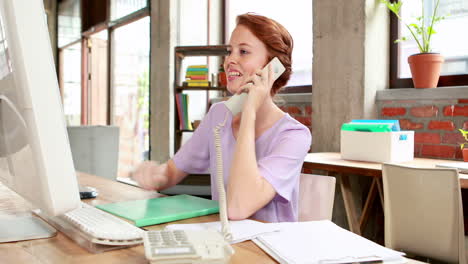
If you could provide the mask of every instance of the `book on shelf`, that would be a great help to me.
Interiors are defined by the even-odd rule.
[[[207,77],[209,76],[205,75],[195,75],[187,77],[186,76],[186,81],[193,81],[202,80],[206,80],[208,79]]]
[[[187,67],[189,68],[207,68],[207,65],[205,64],[203,65],[191,65]]]
[[[182,96],[184,103],[183,101],[184,109],[184,117],[185,117],[184,121],[185,129],[189,130],[193,130],[193,128],[191,124],[190,120],[188,116],[188,112],[189,98],[187,94],[183,94],[183,98]]]
[[[187,69],[187,73],[196,72],[206,72],[204,73],[208,72],[208,68],[204,67],[206,68],[191,68],[190,65]]]
[[[199,81],[197,82],[183,82],[183,86],[188,87],[210,87],[210,82],[208,81]]]
[[[188,117],[188,110],[189,98],[187,94],[179,93],[177,94],[176,95],[176,101],[177,111],[179,119],[179,129],[182,130],[193,130],[190,120]]]
[[[203,76],[208,74],[208,72],[206,71],[191,71],[186,73],[186,77],[189,76],[187,77],[194,76]]]
[[[188,66],[188,68],[186,70],[186,79],[187,81],[204,80],[208,80],[208,69],[207,65],[191,65],[193,66]]]
[[[206,79],[189,79],[191,80],[187,80],[184,82],[191,83],[206,83],[210,82]]]

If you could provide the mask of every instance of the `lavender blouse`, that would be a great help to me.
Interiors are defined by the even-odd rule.
[[[255,145],[257,164],[261,175],[272,185],[276,192],[275,196],[267,205],[256,212],[251,218],[272,222],[298,221],[298,213],[299,180],[303,161],[310,147],[312,139],[308,128],[292,118],[289,114],[285,115],[255,140]],[[216,153],[213,130],[216,126],[226,120],[226,124],[220,129],[225,189],[229,178],[229,173],[234,153],[236,141],[233,135],[231,126],[233,115],[222,102],[213,105],[190,139],[180,148],[173,158],[175,164],[177,168],[187,173],[205,173],[209,170],[211,174],[211,189],[212,199],[218,200],[218,192],[216,186]]]

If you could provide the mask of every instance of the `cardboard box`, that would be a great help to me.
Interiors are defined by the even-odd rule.
[[[413,160],[414,156],[414,131],[377,132],[371,132],[349,131],[341,130],[341,155],[342,159],[375,162],[401,162]]]

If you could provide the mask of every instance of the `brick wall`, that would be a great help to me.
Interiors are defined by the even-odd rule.
[[[462,155],[459,147],[465,140],[457,128],[468,129],[468,98],[465,94],[461,99],[459,95],[461,91],[467,94],[468,88],[444,90],[437,90],[438,94],[447,92],[452,98],[454,93],[457,98],[443,99],[434,99],[419,93],[425,92],[427,95],[429,91],[416,91],[419,89],[409,89],[413,94],[409,94],[406,99],[383,100],[376,100],[378,112],[377,114],[379,119],[395,119],[399,120],[402,130],[415,130],[415,147],[414,151],[415,157],[437,158],[448,159],[462,160]],[[280,108],[284,111],[303,124],[312,129],[312,115],[311,94],[301,94],[297,95],[280,95]],[[432,97],[439,98],[444,98],[433,91]],[[414,99],[414,97],[421,98],[423,99]]]
[[[379,119],[398,119],[403,130],[415,130],[415,147],[414,151],[415,157],[420,157],[450,159],[462,160],[462,155],[459,145],[465,141],[458,130],[459,128],[468,129],[468,99],[441,99],[429,100],[425,100],[389,100],[377,101]]]
[[[312,109],[310,101],[309,103],[290,103],[280,107],[282,110],[290,115],[298,121],[306,126],[311,130],[312,126]]]

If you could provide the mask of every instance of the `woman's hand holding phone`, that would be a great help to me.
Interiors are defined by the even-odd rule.
[[[257,111],[259,107],[259,103],[261,104],[269,93],[273,85],[274,81],[282,75],[285,70],[285,68],[281,63],[277,57],[275,57],[261,70],[259,70],[252,75],[245,77],[243,89],[241,89],[227,101],[225,103],[229,110],[235,115],[243,110],[245,102],[249,96],[247,96],[247,93],[254,89],[256,90],[258,85],[264,88],[259,89],[260,94],[260,99],[250,99],[257,102],[254,107],[255,111]],[[255,94],[253,97],[257,97]]]
[[[244,109],[245,111],[247,107],[252,107],[252,111],[253,109],[256,113],[264,101],[269,95],[274,82],[272,71],[272,65],[268,64],[263,70],[258,70],[253,74],[244,79],[245,85],[241,92],[245,92],[249,94]]]

